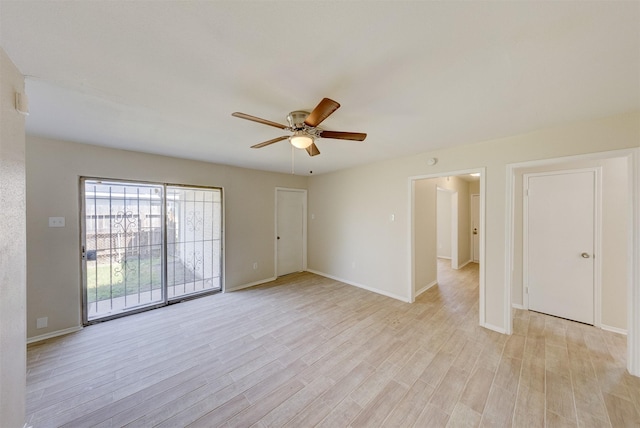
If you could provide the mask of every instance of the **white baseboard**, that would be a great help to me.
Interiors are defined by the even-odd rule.
[[[619,334],[625,335],[626,337],[627,333],[627,330],[602,324],[600,326],[601,329]],[[520,304],[512,303],[512,308],[516,309],[525,310],[529,310],[524,307],[524,306]]]
[[[435,285],[437,285],[437,280],[435,280],[420,289],[416,292],[415,297],[417,297]]]
[[[458,269],[462,269],[463,268],[467,265],[473,261],[471,260],[469,260],[460,265],[459,263]]]
[[[504,328],[495,326],[491,324],[487,323],[483,323],[485,324],[481,324],[481,327],[487,328],[487,329],[495,331],[502,334],[506,334],[506,330]]]
[[[73,327],[44,334],[42,335],[32,337],[27,339],[26,343],[29,344],[37,342],[56,337],[68,334],[82,330],[84,328],[81,326]]]
[[[440,259],[451,260],[451,257],[437,255],[437,258]]]
[[[381,290],[370,287],[344,279],[340,278],[321,272],[310,269],[306,269],[307,272],[313,273],[322,276],[354,286],[360,288],[398,300],[408,303],[410,303],[408,298],[404,296],[401,296]]]
[[[245,284],[232,287],[225,288],[224,292],[231,292],[240,290],[263,284],[274,281],[278,278],[274,276],[274,277],[269,278]]]
[[[612,332],[624,335],[626,336],[627,335],[627,331],[628,330],[615,327],[609,326],[602,324],[600,325],[601,329]]]

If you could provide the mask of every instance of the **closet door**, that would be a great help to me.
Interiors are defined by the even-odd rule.
[[[595,218],[595,171],[579,171],[573,172],[540,174],[526,177],[527,207],[526,238],[527,244],[526,273],[526,284],[528,291],[529,309],[589,324],[594,324],[594,248],[596,223]]]

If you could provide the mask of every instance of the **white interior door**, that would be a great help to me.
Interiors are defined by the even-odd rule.
[[[479,201],[480,199],[478,194],[471,194],[471,212],[472,244],[472,261],[478,264],[479,260],[479,239],[480,235],[479,208]]]
[[[277,275],[280,276],[304,270],[305,247],[304,238],[305,232],[306,200],[306,192],[297,190],[277,189],[277,228],[276,232],[277,260]]]
[[[580,171],[528,176],[525,181],[526,185],[527,204],[525,228],[527,247],[525,284],[528,288],[528,303],[529,309],[589,324],[594,324],[594,283],[595,205],[595,171]]]

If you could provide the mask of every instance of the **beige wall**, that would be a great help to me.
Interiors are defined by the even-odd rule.
[[[452,204],[453,194],[454,193],[438,189],[436,193],[437,229],[436,237],[437,245],[437,256],[439,257],[450,259],[452,258]]]
[[[0,50],[0,205],[2,212],[0,219],[0,427],[23,427],[25,420],[26,367],[25,319],[26,285],[25,260],[26,255],[25,220],[25,117],[15,110],[15,92],[24,92],[24,78],[1,47]]]
[[[309,210],[310,218],[308,224],[308,268],[399,299],[409,300],[409,242],[407,238],[408,217],[405,205],[409,192],[405,171],[397,161],[389,161],[317,176],[309,179]]]
[[[424,179],[415,182],[414,191],[414,204],[415,208],[414,223],[414,263],[415,279],[414,283],[415,289],[413,292],[414,296],[418,295],[429,287],[435,284],[437,280],[437,252],[436,237],[437,221],[436,202],[437,194],[436,187],[437,179]]]
[[[469,183],[469,194],[479,194],[480,192],[480,181],[478,180],[470,182]]]
[[[410,198],[409,177],[486,167],[485,290],[485,325],[502,331],[507,324],[505,309],[505,262],[506,164],[636,147],[640,144],[640,111],[611,117],[575,123],[522,135],[499,139],[387,161],[309,178],[309,213],[315,215],[315,220],[309,220],[309,268],[386,294],[408,299],[411,285]],[[439,158],[437,165],[429,166],[427,161],[431,157]],[[390,214],[395,214],[395,221],[390,221]]]
[[[514,265],[512,281],[512,304],[523,305],[523,175],[529,173],[543,172],[596,167],[601,167],[602,197],[602,253],[597,257],[601,257],[602,269],[601,303],[602,325],[626,331],[627,325],[627,254],[628,192],[627,158],[614,158],[609,159],[562,163],[552,165],[517,169],[514,186]]]
[[[214,164],[53,140],[29,136],[27,140],[27,262],[28,282],[27,307],[28,337],[40,336],[77,327],[81,324],[81,299],[79,235],[79,176],[220,187],[224,187],[225,241],[225,282],[227,291],[274,277],[275,187],[307,188],[307,177],[258,171]],[[66,217],[66,228],[48,228],[49,216]],[[36,318],[49,317],[49,328],[35,329]],[[258,270],[252,268],[253,262],[258,262]]]

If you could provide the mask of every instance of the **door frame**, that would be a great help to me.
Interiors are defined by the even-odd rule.
[[[486,179],[486,168],[482,167],[467,170],[447,171],[439,173],[414,176],[408,177],[409,207],[409,222],[408,220],[409,247],[408,252],[410,255],[408,262],[408,266],[410,275],[408,283],[408,289],[409,303],[415,302],[415,284],[416,280],[415,269],[416,264],[415,255],[415,226],[416,222],[415,207],[415,183],[419,180],[452,176],[468,175],[472,173],[480,173],[480,205],[479,209],[480,227],[479,286],[479,326],[503,333],[505,332],[488,323],[486,319],[485,302],[485,235]]]
[[[529,216],[529,199],[527,196],[529,178],[534,177],[538,177],[585,172],[594,172],[594,229],[593,233],[594,245],[593,249],[594,253],[593,287],[593,318],[595,327],[602,328],[601,315],[602,257],[601,237],[602,225],[602,167],[593,167],[591,168],[581,168],[532,173],[523,174],[523,207],[522,211],[523,217],[523,252],[522,273],[523,277],[522,286],[523,305],[524,309],[529,310],[528,276],[529,272],[529,234],[528,230]]]
[[[278,244],[277,240],[278,232],[278,192],[282,191],[302,193],[304,195],[303,200],[303,213],[302,217],[303,225],[302,247],[303,254],[302,259],[303,263],[302,270],[307,271],[307,210],[308,198],[306,189],[280,187],[276,187],[274,193],[275,201],[274,205],[275,209],[274,218],[274,269],[275,277],[278,278]]]
[[[568,162],[588,160],[598,160],[612,158],[626,158],[628,166],[629,199],[627,208],[629,214],[627,228],[629,238],[627,248],[627,293],[628,299],[627,334],[627,369],[633,376],[640,376],[640,169],[640,148],[625,149],[593,153],[508,164],[506,165],[505,244],[505,299],[504,303],[505,319],[505,329],[507,334],[512,334],[513,314],[511,301],[512,275],[514,255],[514,240],[515,180],[518,169],[531,167],[552,165]]]

